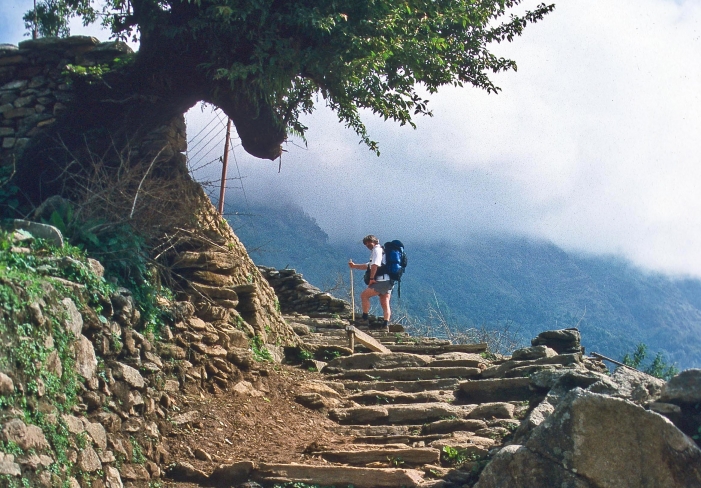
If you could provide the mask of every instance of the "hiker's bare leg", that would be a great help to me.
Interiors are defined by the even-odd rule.
[[[371,288],[366,288],[361,294],[361,304],[363,313],[365,314],[369,313],[370,307],[370,299],[371,297],[379,295],[379,293]]]
[[[381,307],[383,311],[383,317],[385,321],[389,321],[391,316],[390,301],[391,296],[390,292],[385,294],[379,295],[379,299]]]

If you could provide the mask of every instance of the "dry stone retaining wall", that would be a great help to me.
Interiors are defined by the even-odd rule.
[[[0,45],[0,166],[11,165],[25,145],[43,129],[55,123],[58,117],[76,97],[76,93],[64,74],[68,65],[89,68],[102,65],[111,65],[115,59],[133,51],[123,42],[99,42],[96,38],[85,36],[74,36],[67,38],[45,38],[23,41],[17,46],[6,44]]]

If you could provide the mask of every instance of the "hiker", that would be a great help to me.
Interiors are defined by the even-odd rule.
[[[377,274],[378,270],[382,273],[381,266],[387,263],[383,249],[378,240],[374,235],[369,235],[364,237],[362,242],[371,252],[370,262],[363,264],[355,264],[352,259],[348,262],[350,269],[365,270],[369,270],[369,281],[366,281],[368,287],[361,293],[362,317],[362,321],[369,322],[368,314],[370,307],[370,298],[374,296],[379,296],[380,305],[383,311],[383,328],[387,328],[391,315],[390,303],[391,293],[394,285],[394,281],[390,279],[388,274]]]

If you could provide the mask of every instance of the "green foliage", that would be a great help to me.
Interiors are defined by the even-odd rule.
[[[465,463],[467,459],[465,455],[464,451],[458,449],[451,446],[443,446],[441,453],[441,457],[444,462],[451,465],[460,465]]]
[[[0,215],[6,214],[10,216],[10,212],[16,210],[19,205],[18,195],[19,189],[14,183],[12,179],[14,175],[14,168],[10,166],[0,167],[0,208],[4,209]]]
[[[144,456],[143,450],[141,446],[135,438],[132,435],[130,438],[130,442],[132,446],[132,462],[136,464],[144,464],[147,460],[145,454]]]
[[[96,220],[84,221],[75,213],[71,204],[65,203],[52,213],[47,223],[57,227],[73,246],[82,252],[100,261],[105,267],[106,274],[116,277],[120,285],[130,289],[141,313],[141,320],[146,331],[157,335],[164,324],[170,317],[169,313],[157,304],[160,297],[170,298],[170,290],[155,285],[153,272],[148,254],[148,248],[144,239],[127,223],[113,224],[100,219]],[[82,275],[76,277],[81,283],[90,277]]]
[[[68,35],[66,19],[78,15],[86,23],[94,22],[101,7],[100,19],[118,39],[136,38],[140,33],[142,46],[153,43],[171,46],[175,52],[186,46],[209,78],[242,94],[249,100],[272,108],[279,125],[289,132],[303,136],[306,129],[299,116],[312,112],[320,99],[337,113],[340,121],[354,130],[373,151],[378,151],[378,144],[371,140],[359,115],[360,109],[366,109],[383,118],[414,126],[413,116],[431,114],[418,87],[432,94],[442,85],[472,85],[492,93],[500,90],[489,78],[489,74],[516,69],[515,61],[493,55],[487,46],[519,37],[527,24],[539,21],[555,7],[542,4],[521,15],[510,15],[506,22],[498,22],[522,0],[488,0],[477,2],[470,0],[418,0],[411,2],[392,0],[337,2],[318,0],[283,2],[272,1],[202,0],[187,2],[180,0],[43,0],[37,10],[40,32],[53,35]],[[25,15],[28,29],[33,26],[34,11]]]
[[[652,361],[646,366],[643,365],[648,353],[648,346],[643,343],[639,343],[632,355],[626,352],[621,361],[628,366],[644,371],[646,373],[661,379],[668,380],[679,373],[678,368],[674,365],[666,362],[662,353],[658,352]]]
[[[255,360],[261,362],[272,362],[273,358],[269,350],[265,346],[263,339],[259,336],[256,336],[249,340],[252,352]]]

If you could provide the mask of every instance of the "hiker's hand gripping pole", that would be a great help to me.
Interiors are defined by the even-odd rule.
[[[351,294],[352,306],[352,321],[355,322],[355,312],[354,293],[354,289],[353,268],[353,264],[352,258],[350,261],[349,259],[350,279]]]

